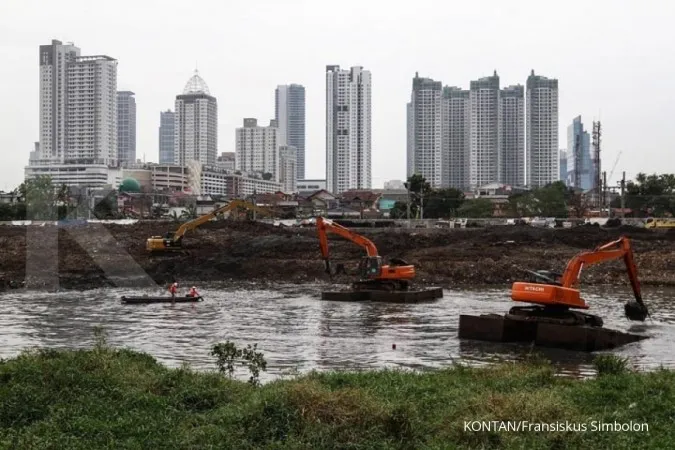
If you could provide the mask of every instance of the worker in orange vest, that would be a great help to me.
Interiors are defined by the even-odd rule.
[[[198,297],[200,296],[198,292],[197,291],[195,286],[192,286],[192,287],[189,292],[189,296],[192,297]]]
[[[169,290],[171,294],[172,298],[175,298],[177,291],[178,287],[178,283],[176,282],[175,282],[170,285]]]

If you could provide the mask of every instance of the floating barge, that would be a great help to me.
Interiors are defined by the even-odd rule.
[[[188,296],[171,298],[173,297],[162,297],[140,296],[123,296],[120,301],[125,304],[140,304],[163,303],[191,303],[202,302],[203,298],[201,296],[195,297],[190,297]]]
[[[517,343],[533,343],[537,346],[589,352],[612,349],[627,344],[647,339],[648,336],[629,333],[598,327],[566,325],[532,321],[513,320],[496,314],[488,314],[479,316],[460,315],[459,324],[459,338],[494,342]]]
[[[321,293],[321,300],[334,301],[359,302],[368,301],[390,303],[416,303],[431,302],[443,297],[443,290],[439,287],[435,287],[421,290],[399,291],[371,290],[362,290],[356,291],[352,290],[342,291],[327,291]]]

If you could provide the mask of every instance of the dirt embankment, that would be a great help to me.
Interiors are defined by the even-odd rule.
[[[41,276],[53,275],[58,267],[59,285],[64,288],[92,288],[114,285],[108,276],[113,265],[117,276],[135,276],[141,268],[157,282],[166,283],[175,280],[211,282],[228,281],[261,281],[300,283],[326,279],[315,229],[284,229],[260,224],[222,222],[208,224],[185,235],[184,246],[190,254],[159,257],[150,257],[145,250],[145,241],[149,236],[165,234],[172,225],[164,223],[146,223],[129,226],[88,225],[70,228],[31,227],[28,237],[33,270],[26,276],[27,227],[0,227],[0,278],[21,281],[27,278],[30,286],[39,285]],[[632,238],[642,284],[675,285],[675,233],[631,228],[603,229],[596,227],[579,227],[572,229],[546,229],[504,226],[481,229],[441,230],[380,230],[364,233],[374,241],[383,257],[400,257],[417,267],[417,282],[449,286],[458,285],[507,284],[524,276],[520,268],[562,271],[568,259],[576,253],[615,239],[624,234]],[[583,281],[590,284],[604,283],[622,284],[627,281],[622,263],[616,261],[584,269]],[[333,262],[344,263],[348,272],[355,272],[362,249],[336,236],[330,243]],[[334,281],[348,282],[352,277],[344,275]],[[133,259],[124,260],[118,255],[130,255]]]

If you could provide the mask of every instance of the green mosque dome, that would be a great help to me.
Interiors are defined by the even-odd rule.
[[[140,183],[136,179],[132,178],[125,178],[122,182],[119,189],[121,192],[136,193],[140,192],[141,188]]]

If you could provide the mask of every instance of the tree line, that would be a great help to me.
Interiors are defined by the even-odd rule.
[[[115,218],[116,204],[116,199],[113,192],[91,207],[89,199],[81,189],[76,193],[72,192],[70,188],[64,184],[55,186],[50,176],[39,176],[25,181],[12,192],[19,201],[14,203],[6,204],[0,204],[0,220],[60,220],[91,216],[100,219]]]
[[[410,203],[401,201],[395,203],[390,213],[392,218],[402,219],[408,217],[408,205],[410,209],[410,218],[416,219],[423,218],[437,219],[458,217],[475,218],[489,218],[495,215],[496,208],[500,209],[501,215],[507,217],[584,217],[592,208],[590,196],[567,186],[560,180],[540,188],[510,194],[505,202],[497,205],[487,198],[467,198],[461,190],[451,188],[433,189],[423,176],[416,174],[409,177],[405,185],[409,193]],[[634,180],[628,181],[625,186],[624,200],[625,208],[630,209],[634,217],[662,217],[675,216],[675,174],[659,174],[647,175],[640,172]],[[621,208],[621,198],[616,198],[607,206],[614,208]]]

